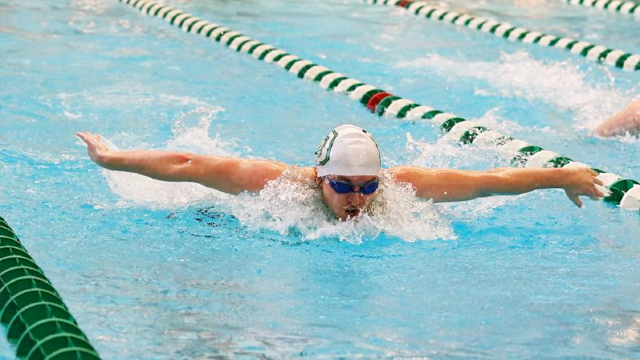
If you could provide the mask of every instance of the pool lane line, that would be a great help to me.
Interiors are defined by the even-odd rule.
[[[620,50],[611,49],[601,45],[592,44],[588,42],[565,37],[560,37],[526,29],[483,17],[475,16],[448,10],[428,5],[425,1],[402,0],[363,0],[369,4],[376,4],[401,7],[416,15],[425,17],[427,19],[442,21],[487,33],[512,41],[517,41],[528,44],[536,44],[540,46],[560,48],[568,50],[572,53],[581,55],[589,60],[630,71],[640,70],[640,54],[627,53]]]
[[[440,127],[446,136],[463,144],[476,144],[482,146],[496,146],[501,157],[511,161],[512,165],[532,168],[551,167],[551,168],[588,166],[526,142],[509,137],[451,113],[442,111],[413,102],[324,67],[272,46],[258,41],[224,26],[209,22],[178,9],[149,0],[118,0],[119,2],[130,5],[144,14],[161,18],[186,32],[202,35],[235,51],[246,53],[259,60],[276,64],[299,78],[315,82],[322,88],[347,95],[365,106],[370,111],[383,117],[413,120],[418,119],[430,120],[434,124]],[[640,211],[640,186],[637,181],[623,178],[617,175],[594,169],[610,193],[604,200],[631,211]]]
[[[565,0],[569,3],[573,5],[581,5],[587,7],[592,7],[603,10],[607,10],[610,12],[614,12],[640,15],[640,4],[632,1],[608,0]]]
[[[94,360],[100,357],[78,325],[59,295],[41,269],[30,256],[6,221],[0,215],[0,323],[5,326],[8,340],[16,346],[16,356],[27,360],[36,359],[65,359]]]

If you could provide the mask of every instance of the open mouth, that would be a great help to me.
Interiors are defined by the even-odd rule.
[[[360,209],[356,208],[346,207],[348,208],[344,208],[345,212],[348,217],[357,217],[360,213]]]

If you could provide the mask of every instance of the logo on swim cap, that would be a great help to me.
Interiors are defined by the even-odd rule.
[[[366,130],[354,125],[347,124],[339,126],[332,130],[321,143],[315,153],[316,157],[316,166],[319,177],[329,175],[360,176],[367,175],[378,176],[381,164],[380,152],[376,143],[372,137]]]

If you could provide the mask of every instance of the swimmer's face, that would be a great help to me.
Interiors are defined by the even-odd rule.
[[[360,192],[363,185],[370,185],[371,182],[379,180],[377,176],[344,176],[330,175],[322,178],[318,178],[319,184],[322,190],[323,201],[328,208],[336,217],[342,221],[359,216],[364,211],[368,208],[377,195],[377,191],[367,195]],[[341,182],[347,183],[352,185],[355,192],[351,192],[343,194],[336,192],[332,187],[329,180],[337,180]]]

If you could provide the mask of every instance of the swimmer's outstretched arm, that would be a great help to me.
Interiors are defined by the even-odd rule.
[[[627,106],[626,108],[612,116],[599,125],[595,130],[596,133],[601,136],[609,136],[624,135],[625,133],[636,134],[640,134],[640,97]]]
[[[595,186],[603,183],[596,178],[597,174],[593,170],[585,168],[529,169],[496,169],[483,172],[477,171],[438,169],[432,169],[404,166],[389,169],[397,181],[411,183],[417,191],[417,196],[428,199],[432,199],[436,202],[446,202],[467,200],[494,195],[515,195],[529,192],[537,189],[558,188],[563,189],[569,198],[576,206],[581,207],[582,202],[579,196],[587,196],[596,200],[604,195]]]
[[[101,142],[99,135],[86,132],[80,132],[76,134],[87,144],[89,157],[97,164],[107,169],[136,173],[160,180],[175,182],[194,182],[231,194],[237,194],[243,191],[257,192],[261,190],[269,180],[277,179],[289,166],[280,162],[265,160],[255,160],[214,156],[209,156],[163,151],[136,150],[118,151],[110,151],[106,145]]]

